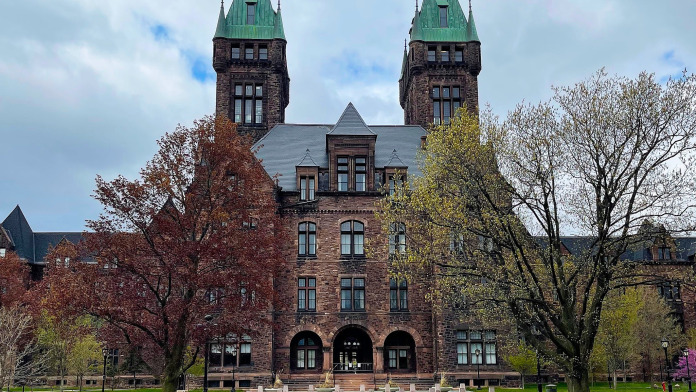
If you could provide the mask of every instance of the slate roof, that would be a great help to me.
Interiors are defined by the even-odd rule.
[[[33,264],[38,263],[43,263],[46,256],[51,248],[56,246],[64,239],[75,244],[82,240],[82,233],[78,232],[33,232],[20,207],[16,206],[15,208],[0,225],[8,232],[16,253],[22,258]]]
[[[689,261],[693,260],[696,253],[696,237],[674,237],[676,248],[675,261]],[[592,248],[595,238],[587,236],[566,236],[560,238],[563,244],[572,255],[580,255]],[[639,249],[630,249],[620,257],[624,260],[641,261],[645,260],[644,250],[641,246]],[[541,247],[545,247],[547,243],[547,238],[537,237],[537,241]]]
[[[427,133],[422,127],[411,125],[394,125],[390,126],[378,125],[366,125],[353,105],[349,104],[337,124],[277,124],[261,139],[252,148],[258,148],[257,157],[261,159],[266,172],[271,176],[279,173],[278,184],[285,191],[297,191],[296,169],[298,162],[306,167],[305,155],[308,148],[312,154],[310,158],[315,165],[324,168],[329,168],[328,156],[326,148],[326,139],[328,135],[368,135],[376,137],[375,154],[375,168],[382,168],[387,167],[392,159],[394,150],[398,151],[398,159],[403,166],[408,167],[408,175],[421,175],[416,162],[416,157],[421,146],[421,137]]]

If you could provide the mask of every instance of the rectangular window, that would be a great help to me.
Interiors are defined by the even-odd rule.
[[[455,62],[463,62],[463,51],[460,49],[456,49],[455,52]]]
[[[460,342],[458,343],[457,344],[457,364],[462,365],[468,364],[468,344],[466,343]]]
[[[450,87],[434,87],[432,96],[433,104],[433,123],[436,125],[445,124],[449,124],[451,117],[455,116],[457,110],[461,105],[460,101],[461,89],[459,86],[452,86]]]
[[[297,368],[300,369],[304,369],[305,367],[305,350],[298,350],[297,353]]]
[[[314,176],[300,176],[300,199],[304,201],[305,200],[314,200],[315,196],[315,180]]]
[[[257,99],[256,101],[255,99],[255,123],[257,124],[261,124],[263,120],[262,100],[261,99]]]
[[[365,278],[341,278],[341,311],[365,311]]]
[[[245,104],[244,113],[245,111],[244,122],[246,124],[251,124],[253,118],[252,113],[253,100],[251,99],[247,99],[245,100]]]
[[[486,343],[485,346],[485,363],[489,365],[492,365],[497,363],[496,347],[496,343]]]
[[[308,362],[308,367],[309,369],[313,369],[316,368],[316,350],[307,350]]]
[[[339,157],[338,160],[337,170],[338,174],[338,191],[343,192],[348,191],[348,157]]]
[[[427,54],[429,63],[430,62],[435,62],[436,60],[436,47],[430,46],[432,47],[428,47],[428,52]]]
[[[450,88],[448,87],[443,87],[442,90],[442,98],[446,98],[444,99],[450,98]]]
[[[239,123],[243,122],[242,121],[242,99],[235,99],[234,114],[234,122]]]
[[[449,46],[443,46],[440,53],[442,62],[449,62],[450,60],[450,51]]]
[[[441,123],[441,119],[440,102],[438,101],[434,101],[433,104],[434,121],[432,122],[436,125],[440,125]]]
[[[355,191],[366,191],[366,158],[362,157],[358,157],[360,158],[355,158]]]
[[[268,50],[266,46],[259,46],[259,59],[262,60],[267,60],[268,58]]]
[[[450,101],[446,101],[444,102],[443,103],[443,120],[444,124],[448,124],[450,123],[451,111]]]
[[[254,48],[252,47],[246,47],[245,50],[245,59],[249,60],[254,59]]]
[[[241,57],[241,52],[240,47],[237,43],[236,45],[233,45],[231,49],[231,58],[234,59],[240,59]]]
[[[447,12],[447,8],[448,7],[444,6],[443,7],[439,7],[439,15],[440,27],[443,28],[448,27]]]
[[[238,96],[243,96],[244,94],[244,89],[242,84],[236,84],[235,87],[235,95]]]
[[[316,311],[316,278],[312,277],[299,277],[298,280],[298,311]]]
[[[390,279],[390,311],[408,311],[408,289],[406,280],[401,280],[398,285],[395,279]]]
[[[394,369],[398,368],[397,367],[397,350],[393,349],[389,349],[391,350],[388,350],[389,364],[389,368]]]
[[[237,363],[237,349],[235,345],[227,344],[225,346],[223,358],[223,366],[235,366]]]
[[[661,260],[667,260],[671,259],[671,255],[670,248],[668,247],[659,247],[658,250],[658,259]]]
[[[452,90],[452,97],[455,98],[460,98],[460,88],[458,87],[453,87]]]
[[[261,85],[256,85],[256,87],[255,94],[257,98],[262,97],[263,95],[263,86]]]
[[[249,25],[254,25],[255,23],[256,4],[251,3],[247,3],[247,13],[246,24]]]
[[[209,359],[209,365],[212,367],[218,366],[222,366],[222,345],[218,344],[211,344],[210,346]]]
[[[251,343],[242,343],[240,346],[240,355],[239,364],[240,366],[245,365],[250,365],[251,363]]]
[[[482,364],[483,358],[483,347],[481,342],[477,342],[475,343],[473,342],[470,344],[471,348],[471,363],[475,365],[478,364]]]

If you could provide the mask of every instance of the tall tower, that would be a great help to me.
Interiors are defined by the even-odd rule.
[[[420,12],[416,1],[416,12],[412,22],[409,46],[404,48],[404,56],[400,81],[400,103],[404,111],[404,120],[406,125],[420,125],[427,129],[430,124],[448,123],[459,107],[465,105],[471,112],[478,112],[478,86],[477,77],[481,69],[481,51],[470,1],[468,21],[461,7],[458,0],[423,0]]]
[[[238,124],[238,131],[243,134],[251,134],[255,142],[263,137],[274,125],[285,122],[285,110],[289,102],[289,77],[286,59],[286,45],[279,0],[276,12],[273,8],[269,0],[233,0],[226,17],[222,3],[218,22],[213,42],[213,66],[217,74],[216,115],[225,115]]]

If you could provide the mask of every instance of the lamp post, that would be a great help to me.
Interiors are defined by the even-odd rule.
[[[669,392],[673,392],[672,386],[669,369],[669,363],[667,351],[669,344],[668,340],[664,337],[661,342],[662,348],[664,349],[666,365],[665,371],[666,370],[668,385],[668,390]]]
[[[688,392],[693,392],[692,387],[692,383],[690,374],[689,359],[689,352],[688,348],[686,348],[683,350],[683,354],[686,359],[687,370],[687,374],[689,386]]]
[[[206,333],[205,339],[206,338],[205,342],[204,351],[204,373],[203,388],[203,392],[208,392],[208,376],[209,354],[209,343],[208,338]],[[205,322],[210,322],[213,318],[213,316],[209,314],[203,317],[207,321]]]
[[[480,365],[481,361],[480,357],[481,353],[481,350],[477,349],[476,348],[475,353],[477,360],[477,390],[481,390],[480,379]]]
[[[109,352],[109,348],[104,348],[102,349],[103,357],[103,368],[102,387],[102,392],[106,391],[105,390],[106,369],[107,361],[107,356]]]
[[[538,392],[542,392],[541,376],[541,372],[540,357],[538,349],[536,353],[537,365],[537,390]]]

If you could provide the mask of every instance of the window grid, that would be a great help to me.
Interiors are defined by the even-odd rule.
[[[341,288],[341,311],[365,311],[365,278],[341,278],[340,282]]]
[[[457,365],[464,365],[469,364],[476,365],[480,364],[491,365],[497,364],[497,356],[496,333],[494,330],[487,330],[483,332],[476,330],[466,331],[468,330],[456,330],[456,341]],[[478,349],[479,355],[475,355]]]
[[[314,200],[315,196],[315,176],[300,176],[300,198],[302,201],[309,200],[309,201]]]
[[[298,311],[316,311],[316,278],[312,277],[298,277]]]
[[[436,125],[445,124],[449,124],[451,117],[456,114],[457,110],[461,107],[461,88],[458,86],[434,86],[432,90],[433,116],[433,123]]]
[[[341,254],[344,256],[364,256],[364,224],[358,221],[347,221],[341,224]]]
[[[233,119],[235,123],[254,124],[263,124],[263,84],[259,84],[247,83],[248,84],[236,83],[234,90],[235,94]]]
[[[355,157],[355,191],[366,191],[366,157]]]
[[[338,191],[343,192],[348,191],[348,173],[349,169],[348,164],[348,157],[338,157],[338,163],[337,167],[338,177]]]
[[[398,285],[396,279],[390,279],[390,311],[408,311],[408,286],[406,280],[400,280]]]
[[[406,248],[405,225],[402,223],[394,223],[390,225],[389,248],[389,255],[401,254],[402,255],[406,253]]]

